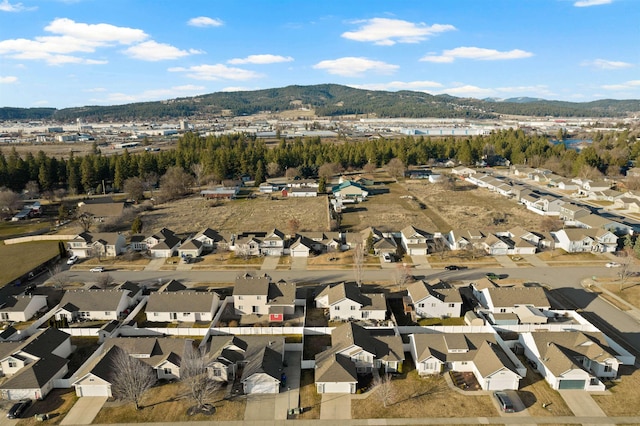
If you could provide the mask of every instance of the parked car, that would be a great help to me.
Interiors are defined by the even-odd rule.
[[[77,255],[74,255],[68,258],[67,263],[69,265],[72,265],[76,263],[79,259]]]
[[[28,409],[32,402],[30,399],[23,399],[13,405],[7,413],[7,418],[12,419],[20,418],[24,412]]]
[[[503,412],[508,413],[512,413],[514,412],[514,408],[513,404],[511,400],[505,392],[500,391],[496,391],[495,393],[494,391],[494,396],[497,400],[500,407]]]
[[[90,271],[91,272],[104,272],[104,267],[100,266],[96,266],[98,267],[91,268]]]
[[[445,270],[457,270],[462,269],[459,266],[455,265],[449,265],[444,267]]]
[[[392,256],[388,253],[384,253],[383,256],[383,260],[385,263],[389,263],[393,262],[393,260]]]
[[[616,268],[621,266],[621,264],[616,262],[609,262],[604,265],[608,268]]]
[[[488,273],[484,275],[489,279],[492,280],[496,280],[501,278],[498,274],[492,273]]]

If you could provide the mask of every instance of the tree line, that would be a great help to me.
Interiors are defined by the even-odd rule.
[[[92,191],[103,192],[103,183],[110,189],[123,190],[127,180],[133,177],[153,188],[170,168],[192,175],[198,185],[249,176],[259,184],[271,176],[317,177],[323,165],[330,163],[338,170],[361,169],[367,165],[381,167],[396,157],[406,166],[434,163],[441,159],[457,159],[461,164],[472,165],[483,159],[505,158],[513,164],[526,164],[532,167],[545,167],[564,176],[617,174],[640,155],[640,146],[629,132],[596,134],[591,145],[579,151],[559,143],[551,144],[546,136],[529,135],[521,130],[496,131],[490,135],[460,138],[403,137],[396,139],[385,139],[349,141],[323,141],[319,138],[298,138],[290,141],[281,140],[274,146],[268,146],[264,141],[242,134],[203,137],[193,133],[188,133],[180,137],[175,148],[154,153],[147,152],[104,155],[96,145],[89,155],[64,158],[51,157],[41,151],[20,156],[13,147],[8,153],[0,150],[0,186],[16,191],[37,187],[42,192],[64,188],[71,194]]]

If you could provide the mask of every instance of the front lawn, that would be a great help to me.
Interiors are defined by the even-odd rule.
[[[246,406],[246,398],[240,397],[224,400],[226,389],[219,390],[214,397],[211,402],[216,408],[216,413],[210,416],[202,414],[187,416],[187,409],[195,404],[186,396],[185,390],[179,382],[175,382],[157,386],[148,391],[142,401],[142,410],[136,410],[132,403],[107,402],[98,414],[93,423],[99,424],[120,423],[150,423],[155,422],[176,423],[190,421],[224,421],[243,420]]]
[[[52,417],[45,423],[55,425],[59,424],[75,403],[78,398],[75,393],[75,388],[68,389],[54,389],[49,393],[45,399],[35,402],[26,412],[23,419],[19,420],[17,423],[18,426],[35,426],[42,423],[35,420],[35,414],[48,414]]]
[[[527,374],[520,382],[520,389],[517,391],[518,395],[531,416],[574,416],[573,412],[569,409],[561,395],[556,391],[551,388],[541,375],[533,371],[531,368],[527,368]],[[519,358],[524,363],[524,357]],[[543,403],[548,408],[543,408]]]
[[[620,380],[612,384],[609,390],[611,395],[593,395],[592,398],[608,416],[637,416],[640,405],[640,371],[632,366],[621,366],[619,372]]]
[[[8,245],[0,244],[0,286],[12,281],[27,273],[38,266],[53,258],[59,254],[59,247],[57,241],[39,241]]]
[[[300,405],[305,411],[296,417],[298,419],[320,419],[320,411],[322,395],[317,393],[314,378],[314,371],[309,369],[301,370],[299,396],[300,394]]]
[[[392,389],[392,395],[385,407],[375,388],[367,392],[368,396],[362,399],[352,398],[352,418],[356,419],[373,418],[410,418],[443,417],[494,417],[497,413],[489,395],[464,395],[450,389],[442,376],[419,377],[411,361],[405,361],[404,366],[405,373],[391,381]]]

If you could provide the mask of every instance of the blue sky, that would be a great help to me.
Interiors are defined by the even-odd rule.
[[[87,105],[106,105],[167,99],[229,90],[252,90],[297,85],[332,83],[379,90],[411,90],[473,98],[526,96],[571,101],[586,101],[605,98],[640,99],[640,1],[636,0],[325,0],[0,0],[0,106],[34,107],[43,106],[60,108]]]

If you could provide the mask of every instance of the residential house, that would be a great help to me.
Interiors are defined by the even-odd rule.
[[[569,203],[565,203],[560,207],[560,211],[559,218],[560,220],[572,222],[580,218],[591,214],[590,210],[584,207]]]
[[[519,382],[526,374],[526,369],[509,350],[501,342],[499,337],[493,333],[440,333],[436,334],[409,334],[410,351],[419,375],[427,375],[440,374],[446,371],[463,372],[472,372],[483,390],[487,391],[498,390],[518,390]]]
[[[542,196],[532,192],[521,195],[520,202],[529,210],[535,213],[546,216],[559,216],[561,206],[565,203],[562,199],[551,196]]]
[[[382,321],[386,319],[386,301],[384,293],[363,293],[360,288],[354,283],[343,283],[328,285],[315,297],[315,303],[317,308],[327,308],[329,313],[329,319],[333,321],[338,320],[373,320]]]
[[[236,256],[261,256],[261,245],[262,241],[256,235],[252,234],[247,234],[243,233],[236,236],[231,237],[230,249],[235,252]],[[266,235],[263,232],[262,235]]]
[[[133,234],[129,239],[129,243],[127,247],[128,250],[136,251],[140,252],[141,251],[146,251],[147,249],[147,245],[145,241],[146,237],[144,234]]]
[[[68,248],[71,253],[79,258],[100,257],[115,257],[124,252],[126,244],[126,240],[123,234],[117,233],[98,233],[82,232],[73,239],[68,242]]]
[[[616,252],[618,243],[618,237],[611,232],[598,228],[566,228],[552,233],[555,240],[555,247],[560,248],[569,253],[584,252]]]
[[[41,295],[20,295],[16,296],[8,296],[0,306],[0,321],[24,322],[29,320],[39,312],[47,309],[47,296]]]
[[[359,184],[352,181],[345,181],[340,184],[333,187],[332,190],[333,195],[335,198],[342,199],[354,200],[360,202],[366,200],[367,196],[369,195],[369,191],[363,186]]]
[[[557,186],[559,190],[567,191],[576,191],[579,189],[579,185],[576,183],[568,179],[563,179],[559,181],[558,182]]]
[[[456,166],[458,167],[454,167],[451,171],[452,174],[459,176],[463,178],[472,175],[476,173],[476,170],[473,169],[465,166]]]
[[[235,380],[239,380],[242,385],[245,394],[275,394],[279,393],[282,379],[284,362],[284,337],[272,336],[262,336],[250,335],[248,336],[211,336],[205,347],[209,361],[208,368],[211,377],[220,381],[231,383]]]
[[[260,246],[260,250],[262,255],[271,256],[280,256],[284,254],[285,242],[285,236],[283,232],[279,230],[274,228],[267,233],[264,238],[262,238]]]
[[[163,337],[119,337],[106,339],[101,349],[101,353],[81,371],[77,375],[78,379],[73,382],[77,397],[92,396],[113,397],[112,386],[114,378],[118,373],[115,367],[117,358],[130,355],[140,367],[155,371],[157,379],[176,380],[180,378],[182,360],[188,350],[194,350],[192,339],[171,338]]]
[[[619,221],[608,218],[595,214],[590,214],[579,218],[574,221],[575,226],[586,228],[597,228],[609,231],[617,235],[624,235],[632,233],[633,230],[631,226],[625,224]]]
[[[200,191],[201,196],[207,199],[235,199],[239,192],[239,186],[222,186],[212,189],[208,189]]]
[[[266,275],[260,276],[253,276],[246,274],[236,278],[233,293],[233,300],[235,313],[239,315],[267,315],[269,320],[273,322],[280,322],[284,320],[285,315],[290,315],[294,313],[295,309],[295,305],[296,287],[295,283],[289,283],[282,281],[273,283],[270,277]]]
[[[214,230],[210,228],[206,228],[194,236],[193,239],[202,243],[202,248],[203,252],[209,252],[213,251],[216,247],[217,243],[223,240],[223,237]]]
[[[214,292],[179,291],[177,292],[153,292],[149,296],[145,310],[148,321],[159,322],[211,322],[219,305],[219,296]]]
[[[183,257],[191,257],[195,258],[200,256],[202,254],[204,247],[202,242],[198,240],[192,238],[189,239],[179,246],[178,251],[178,256]]]
[[[110,290],[102,290],[96,289],[86,290],[67,290],[64,294],[54,315],[56,320],[66,319],[69,322],[85,320],[118,320],[121,316],[129,307],[132,303],[129,291],[116,289]]]
[[[385,254],[396,254],[398,250],[397,244],[394,238],[390,236],[385,236],[382,232],[375,228],[371,227],[368,227],[360,232],[362,239],[366,246],[365,250],[371,249],[374,255],[379,256]],[[367,246],[371,241],[371,247]]]
[[[507,231],[502,233],[490,234],[481,244],[487,254],[493,256],[498,255],[535,254],[537,248],[537,244],[527,239],[512,236],[512,234]]]
[[[524,354],[538,372],[543,376],[552,388],[556,390],[577,389],[591,391],[600,391],[605,390],[604,381],[610,381],[616,378],[621,364],[618,352],[612,347],[606,335],[600,332],[573,331],[553,332],[541,332],[521,333],[518,340],[524,348]]]
[[[181,243],[181,240],[173,231],[163,227],[160,231],[145,239],[145,243],[152,257],[157,258],[166,258],[175,256],[177,250]]]
[[[0,398],[7,400],[34,399],[39,400],[44,398],[53,388],[55,380],[64,377],[68,371],[68,358],[73,350],[70,341],[70,335],[54,328],[48,328],[37,332],[22,342],[6,342],[0,343],[0,366],[3,375],[9,378],[0,385]]]
[[[316,197],[318,194],[318,187],[302,187],[294,187],[286,188],[282,190],[282,196],[287,197]]]
[[[497,255],[507,255],[510,248],[510,244],[509,244],[503,239],[493,234],[489,234],[486,239],[482,243],[482,245],[488,255],[494,256]]]
[[[613,208],[620,210],[626,210],[632,213],[640,213],[640,199],[633,197],[620,197],[614,201]]]
[[[517,286],[511,287],[503,287],[487,286],[481,289],[472,285],[473,294],[480,303],[483,308],[494,314],[503,313],[515,313],[517,306],[530,306],[542,311],[550,309],[550,304],[543,287],[521,287]]]
[[[406,253],[409,255],[427,255],[429,251],[428,241],[429,242],[434,240],[434,234],[429,232],[418,229],[410,225],[401,230],[401,241]]]
[[[451,230],[446,236],[445,238],[450,250],[464,250],[472,248],[481,248],[483,242],[486,237],[485,234],[478,230]]]
[[[290,245],[289,249],[289,253],[291,257],[309,257],[312,252],[317,251],[313,248],[318,244],[312,240],[304,236],[298,235],[294,242]]]
[[[432,318],[461,317],[463,301],[458,289],[450,286],[444,285],[438,280],[434,282],[428,282],[420,280],[407,285],[408,294],[411,299],[416,316],[422,318]]]
[[[365,374],[370,372],[374,369],[384,368],[384,372],[397,372],[404,359],[404,352],[401,336],[389,329],[376,331],[364,328],[353,323],[347,323],[334,329],[331,336],[331,347],[315,356],[315,377],[316,389],[318,393],[356,393],[358,378],[358,374]]]

